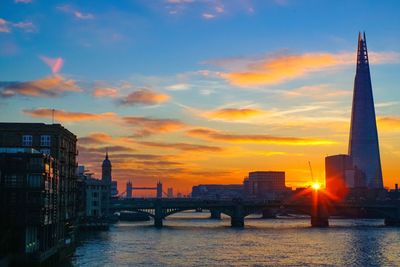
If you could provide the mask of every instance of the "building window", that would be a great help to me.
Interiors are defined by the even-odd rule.
[[[46,149],[40,149],[40,152],[45,155],[50,155],[50,149],[48,148],[44,148]]]
[[[32,146],[32,135],[23,135],[22,138],[22,146]]]
[[[39,244],[37,236],[37,228],[35,227],[30,226],[26,228],[25,235],[25,252],[28,253],[32,253],[38,250],[39,246]]]
[[[41,135],[40,144],[41,146],[45,146],[49,147],[51,143],[51,139],[50,135]]]
[[[31,175],[33,174],[29,175],[28,174],[27,181],[28,186],[33,187],[41,187],[42,183],[42,176],[40,175]]]
[[[10,175],[5,175],[5,183],[6,187],[16,187],[20,185],[20,177],[14,174]]]
[[[97,201],[93,201],[92,204],[92,206],[97,207],[98,206],[98,202]]]

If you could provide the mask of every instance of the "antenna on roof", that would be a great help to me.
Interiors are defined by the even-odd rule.
[[[52,109],[52,124],[54,124],[54,117],[55,109]]]

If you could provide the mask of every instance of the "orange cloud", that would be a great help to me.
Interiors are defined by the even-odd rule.
[[[81,152],[84,151],[90,153],[96,153],[105,154],[106,152],[111,153],[116,152],[114,153],[121,152],[133,152],[137,150],[130,147],[114,145],[103,147],[86,147],[79,145],[77,149]],[[79,144],[91,144],[95,143],[96,144],[101,144],[101,142],[96,142],[101,140],[100,137],[110,138],[110,136],[105,134],[100,134],[96,136],[96,134],[92,134],[91,136],[79,138]],[[95,141],[93,142],[93,140],[97,140]]]
[[[257,64],[248,66],[248,70],[241,72],[224,73],[220,75],[234,85],[241,86],[250,86],[268,84],[276,84],[284,81],[302,76],[310,72],[319,70],[323,68],[331,67],[339,63],[334,56],[334,55],[326,53],[308,53],[310,54],[296,55],[283,55],[273,58],[268,58]]]
[[[243,143],[258,143],[271,144],[294,145],[326,145],[333,144],[333,141],[317,139],[310,138],[288,137],[274,136],[270,135],[254,134],[239,134],[225,133],[210,129],[200,128],[192,129],[187,132],[190,136],[203,138],[211,140],[230,142]]]
[[[80,92],[81,90],[78,86],[74,80],[68,79],[60,75],[52,75],[39,80],[30,81],[26,82],[16,82],[0,83],[0,89],[1,87],[0,95],[4,97],[9,97],[17,95],[20,95],[36,97],[56,97],[65,92]]]
[[[118,94],[118,89],[116,88],[111,87],[109,88],[95,88],[92,94],[95,97],[116,97]]]
[[[265,112],[264,111],[256,109],[248,108],[222,108],[224,109],[219,109],[209,112],[205,112],[203,115],[208,118],[212,119],[233,120],[239,120],[248,118],[263,114]]]
[[[78,138],[78,144],[81,145],[101,145],[108,144],[113,141],[113,137],[111,135],[104,133],[91,133],[90,135]],[[94,151],[89,151],[92,152]]]
[[[151,90],[143,88],[144,89],[141,89],[131,93],[125,97],[120,100],[121,103],[125,105],[134,105],[138,104],[147,105],[154,105],[162,103],[168,101],[170,97],[168,95],[160,93],[155,92]]]
[[[136,137],[143,137],[148,136],[154,134],[165,133],[177,131],[185,128],[186,124],[178,120],[172,119],[158,119],[146,117],[132,116],[124,117],[122,119],[127,125],[138,129],[133,136]]]
[[[386,116],[384,117],[378,117],[377,120],[379,128],[389,132],[390,131],[396,131],[400,130],[400,116]]]
[[[332,88],[330,85],[324,84],[319,84],[321,85],[316,85],[304,86],[283,92],[283,95],[287,97],[304,97],[316,99],[330,99],[335,97],[348,96],[352,94],[352,90],[340,90]]]
[[[51,58],[44,56],[40,56],[39,58],[46,64],[50,67],[53,73],[58,73],[61,69],[63,65],[64,61],[61,57],[55,58]]]
[[[144,141],[142,142],[138,142],[138,144],[151,147],[165,148],[176,149],[184,151],[208,152],[217,152],[222,150],[222,148],[215,146],[200,145],[196,144],[180,143],[172,143],[152,142],[148,142]]]
[[[354,53],[345,52],[336,54],[330,53],[308,53],[297,55],[278,54],[259,59],[252,59],[238,58],[217,60],[209,62],[214,64],[219,65],[228,69],[232,66],[239,67],[240,71],[233,71],[221,73],[220,76],[228,81],[233,85],[245,87],[272,84],[278,84],[290,80],[304,76],[313,72],[330,69],[340,66],[349,66],[355,64]],[[400,53],[394,52],[370,52],[370,60],[375,64],[396,63],[400,62]]]
[[[54,116],[57,121],[69,122],[89,120],[98,120],[111,119],[116,117],[116,114],[111,112],[97,114],[80,112],[70,112],[63,110],[59,110],[55,109],[54,112]],[[32,117],[41,118],[51,118],[53,114],[53,110],[52,109],[44,108],[37,108],[39,109],[23,110],[23,114],[24,113]]]

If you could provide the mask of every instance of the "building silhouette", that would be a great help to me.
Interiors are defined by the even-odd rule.
[[[129,180],[126,184],[126,198],[130,198],[128,199],[132,198],[133,194],[132,196],[132,182],[130,181]]]
[[[173,188],[171,187],[167,189],[167,198],[173,198],[174,194],[173,196]]]
[[[109,161],[108,150],[106,153],[105,159],[103,160],[102,167],[102,181],[106,182],[110,184],[111,184],[112,178],[112,167],[110,159]]]
[[[326,188],[332,195],[340,199],[345,197],[349,190],[350,189],[366,189],[365,180],[365,174],[361,171],[355,166],[354,166],[352,158],[348,155],[342,154],[337,155],[327,156],[325,159]]]
[[[80,198],[83,203],[81,208],[82,214],[80,214],[82,219],[86,220],[89,219],[93,219],[108,216],[109,208],[109,192],[110,188],[108,183],[102,180],[92,177],[92,173],[88,172],[85,168],[86,167],[82,165],[77,167],[77,174],[80,186],[81,194]]]
[[[110,190],[110,197],[115,197],[118,195],[117,182],[118,181],[113,181],[112,176],[112,165],[110,160],[109,159],[108,151],[106,151],[105,159],[103,160],[102,167],[102,181],[105,183],[109,184]]]
[[[248,177],[244,179],[243,183],[244,191],[246,197],[267,198],[275,198],[281,193],[287,191],[287,187],[285,185],[285,172],[281,171],[253,171],[255,172],[250,172]]]
[[[369,64],[365,33],[362,36],[359,32],[358,40],[357,63],[354,85],[352,110],[351,125],[349,143],[349,153],[355,167],[364,173],[367,188],[383,188],[382,174],[378,138],[373,97]]]
[[[22,260],[26,257],[36,255],[33,260],[41,261],[64,249],[69,249],[73,247],[75,236],[75,228],[77,220],[77,194],[75,168],[76,170],[76,136],[59,124],[29,123],[0,123],[0,145],[2,149],[1,156],[1,179],[0,205],[1,221],[0,238],[5,236],[1,231],[5,231],[11,227],[11,241],[5,244],[16,241],[9,252],[16,256],[16,260]],[[12,239],[21,235],[21,239]]]

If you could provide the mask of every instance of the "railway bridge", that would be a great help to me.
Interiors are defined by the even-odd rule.
[[[301,214],[310,215],[312,227],[329,227],[329,217],[335,215],[350,216],[362,212],[372,214],[377,218],[381,218],[385,219],[385,225],[392,226],[400,226],[400,205],[399,201],[366,203],[354,202],[350,202],[328,203],[322,200],[315,202],[313,199],[298,201],[248,200],[239,199],[225,200],[181,199],[183,198],[171,199],[155,198],[153,199],[121,199],[113,201],[111,209],[115,212],[120,211],[133,211],[143,213],[151,216],[154,220],[154,225],[160,229],[163,225],[163,220],[170,215],[180,212],[190,210],[210,210],[212,216],[217,217],[222,213],[228,215],[231,219],[231,227],[244,227],[244,218],[251,214],[264,212],[275,213],[280,211]]]

